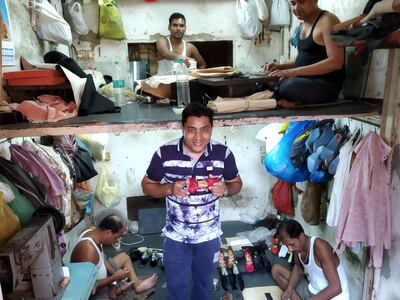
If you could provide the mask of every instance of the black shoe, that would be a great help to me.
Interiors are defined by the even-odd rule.
[[[261,260],[263,267],[266,271],[268,273],[270,273],[272,268],[271,264],[267,257],[263,248],[264,247],[260,247],[256,249],[258,250],[257,251]]]
[[[158,253],[154,252],[153,252],[150,259],[150,266],[152,267],[156,267],[158,263],[159,259],[160,258]]]
[[[150,250],[146,250],[146,251],[142,253],[141,259],[141,263],[142,265],[146,265],[149,261],[152,255],[152,251]]]
[[[220,280],[222,288],[226,291],[229,291],[229,287],[228,289],[230,279],[228,278],[230,277],[228,273],[226,268],[224,267],[220,267],[219,270],[220,276]]]
[[[128,254],[130,257],[132,262],[134,262],[140,259],[141,259],[142,253],[141,254],[140,250],[136,249],[131,249],[128,253]]]
[[[233,289],[237,289],[238,287],[242,292],[245,288],[244,281],[241,274],[238,269],[236,264],[235,264],[232,269],[232,273],[233,283],[232,285]]]

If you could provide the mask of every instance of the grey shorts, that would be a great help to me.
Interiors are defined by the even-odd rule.
[[[309,291],[308,286],[309,282],[308,281],[305,277],[302,277],[302,278],[297,284],[295,289],[300,298],[304,300],[311,298],[313,296],[315,296]]]

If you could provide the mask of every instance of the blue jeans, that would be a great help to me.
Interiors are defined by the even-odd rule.
[[[206,300],[211,298],[213,276],[215,272],[220,246],[220,238],[197,244],[191,244],[179,242],[166,238],[164,245],[164,261],[167,285],[167,300],[185,300],[189,298],[189,293],[190,275],[192,275],[192,300]]]

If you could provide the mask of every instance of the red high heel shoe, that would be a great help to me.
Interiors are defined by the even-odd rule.
[[[247,247],[242,248],[242,249],[244,253],[245,261],[245,266],[246,272],[252,273],[255,270],[252,258],[252,252],[250,248],[248,247]]]

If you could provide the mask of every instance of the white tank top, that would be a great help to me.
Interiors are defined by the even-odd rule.
[[[101,249],[100,249],[91,237],[84,237],[84,235],[88,232],[92,230],[91,229],[83,231],[79,237],[77,244],[79,244],[79,242],[87,240],[90,241],[95,248],[98,253],[99,257],[99,260],[96,266],[96,267],[98,271],[97,280],[99,280],[107,278],[107,270],[104,261],[104,257],[102,249],[102,247],[100,244]]]
[[[164,59],[160,61],[158,61],[158,69],[157,74],[160,75],[168,75],[173,74],[173,65],[174,61],[172,60],[168,60]],[[181,55],[185,57],[187,56],[186,45],[186,43],[183,39],[183,49]],[[165,39],[167,39],[169,45],[169,49],[171,52],[173,51],[171,42],[169,36]]]
[[[309,261],[306,265],[302,260],[299,253],[299,259],[303,266],[305,271],[309,276],[310,281],[308,287],[310,292],[315,295],[317,294],[328,286],[328,282],[324,274],[322,269],[316,264],[314,257],[314,245],[315,237],[310,237]],[[350,298],[347,279],[344,269],[340,262],[337,269],[341,285],[342,293],[331,299],[334,300],[349,300]]]

